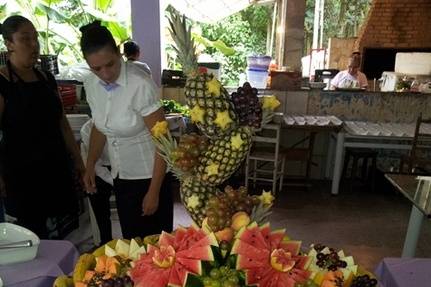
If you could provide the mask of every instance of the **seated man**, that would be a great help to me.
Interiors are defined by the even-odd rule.
[[[359,88],[366,89],[368,85],[367,79],[365,75],[361,72],[359,70],[361,59],[359,53],[353,53],[350,58],[349,61],[348,69],[340,72],[331,80],[330,85],[330,90],[334,90],[337,88]]]

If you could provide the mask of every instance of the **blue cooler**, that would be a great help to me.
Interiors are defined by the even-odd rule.
[[[267,86],[268,74],[268,70],[254,69],[249,68],[246,70],[247,78],[247,79],[251,86],[260,89],[265,89]]]

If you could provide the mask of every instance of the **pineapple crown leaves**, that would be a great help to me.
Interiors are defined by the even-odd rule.
[[[271,206],[265,205],[261,202],[258,205],[253,207],[252,212],[250,216],[251,222],[256,222],[260,225],[263,224],[268,221],[268,218],[272,212],[271,210]]]
[[[170,169],[178,179],[184,178],[185,174],[182,170],[181,170],[175,167],[174,163],[173,163],[171,154],[173,150],[177,148],[178,145],[176,141],[172,136],[168,130],[168,134],[160,137],[152,137],[155,144],[158,150],[159,155],[162,157],[167,164]]]
[[[187,75],[192,74],[198,70],[198,65],[197,61],[196,48],[191,32],[191,25],[188,26],[185,15],[180,15],[178,11],[177,11],[171,7],[168,9],[169,15],[168,19],[170,27],[168,29],[172,38],[175,43],[175,46],[171,45],[177,54],[178,61],[180,62],[183,68],[183,72]]]

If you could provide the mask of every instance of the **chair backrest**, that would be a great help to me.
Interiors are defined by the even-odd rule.
[[[410,151],[410,157],[414,157],[418,156],[418,152],[421,151],[429,150],[431,153],[431,119],[423,119],[422,117],[422,113],[420,113],[417,119],[416,123],[414,136],[412,144],[412,147]]]
[[[264,149],[269,147],[270,152],[274,154],[274,158],[278,158],[280,147],[281,124],[274,123],[270,123],[263,126],[261,130],[256,135],[252,137],[252,141],[254,148],[259,149],[259,145],[264,145]]]

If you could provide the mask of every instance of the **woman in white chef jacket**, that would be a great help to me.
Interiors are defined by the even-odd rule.
[[[90,137],[90,143],[87,161],[87,166],[84,182],[88,191],[95,190],[95,174],[94,167],[97,160],[103,151],[103,146],[107,143],[112,176],[114,180],[114,191],[123,237],[128,239],[138,236],[142,237],[147,235],[160,233],[163,229],[168,232],[172,230],[173,220],[173,207],[169,176],[165,175],[166,171],[166,164],[157,152],[151,138],[150,130],[156,122],[164,120],[164,113],[158,98],[155,84],[149,75],[131,63],[124,62],[113,38],[108,29],[97,21],[82,28],[81,49],[92,73],[84,82],[88,102],[90,106],[94,122]]]

